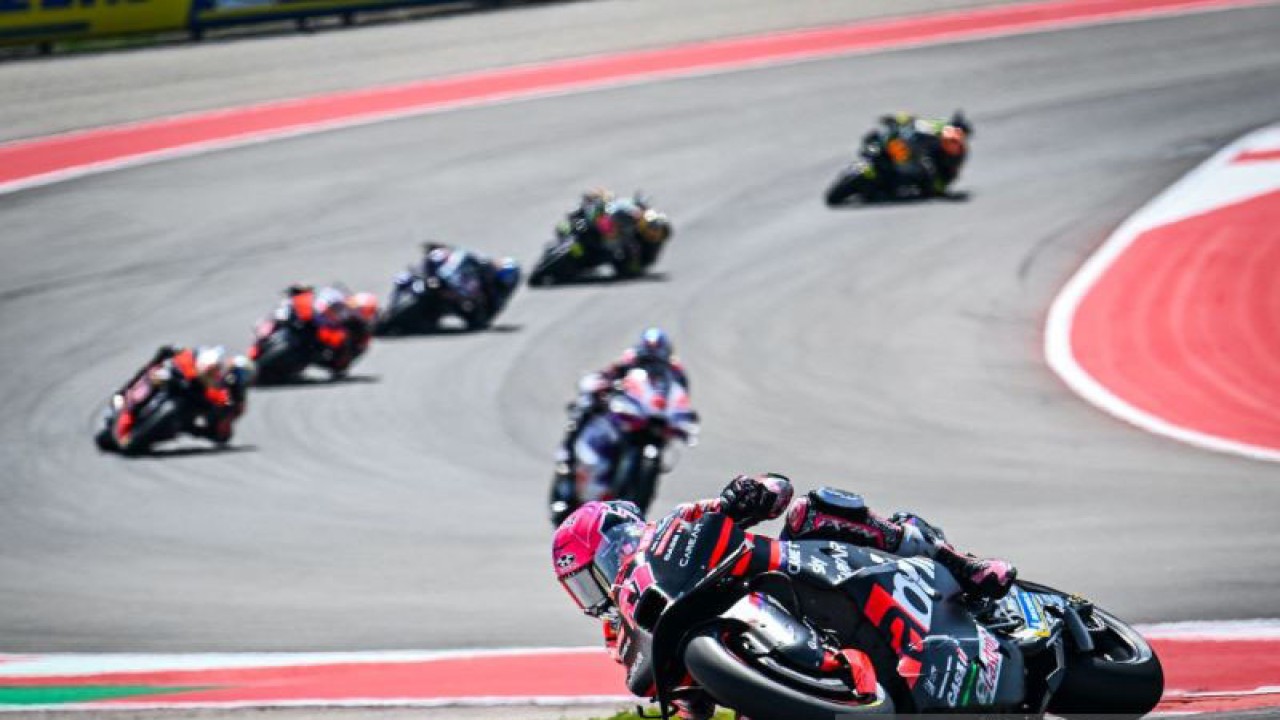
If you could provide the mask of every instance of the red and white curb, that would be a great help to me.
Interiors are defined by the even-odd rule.
[[[625,691],[622,670],[599,648],[534,648],[473,651],[418,651],[318,653],[142,654],[68,654],[0,655],[0,711],[209,708],[315,706],[340,707],[389,706],[439,707],[466,706],[629,704],[637,700]],[[1165,669],[1167,690],[1160,711],[1182,713],[1280,706],[1280,619],[1213,623],[1175,623],[1139,627],[1157,649]]]
[[[1112,415],[1151,432],[1205,448],[1263,460],[1280,461],[1280,267],[1280,125],[1253,132],[1225,148],[1161,194],[1121,225],[1067,284],[1050,308],[1044,347],[1050,365],[1075,392]]]
[[[407,84],[308,97],[210,112],[196,113],[0,144],[0,194],[118,169],[249,144],[437,112],[665,80],[858,54],[977,40],[1274,4],[1277,0],[1051,0],[1021,4],[872,21],[528,65],[446,77]]]

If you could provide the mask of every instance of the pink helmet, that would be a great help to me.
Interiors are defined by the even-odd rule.
[[[590,501],[571,513],[560,525],[553,536],[552,557],[557,579],[585,614],[597,616],[607,611],[612,604],[610,593],[613,582],[626,559],[635,553],[646,525],[637,506],[629,501]]]

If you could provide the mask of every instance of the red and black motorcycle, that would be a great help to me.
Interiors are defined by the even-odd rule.
[[[175,439],[184,432],[207,437],[213,420],[206,411],[175,385],[179,380],[174,379],[157,381],[153,373],[154,367],[144,372],[123,391],[110,399],[102,417],[101,425],[95,436],[95,443],[100,450],[128,455],[138,455],[150,451],[155,444]],[[227,393],[226,388],[211,392]]]
[[[969,599],[948,571],[928,558],[903,558],[832,540],[798,540],[778,543],[770,572],[748,578],[734,572],[753,542],[725,515],[710,513],[691,523],[672,515],[658,523],[648,547],[614,583],[622,621],[618,654],[634,670],[627,680],[632,689],[653,687],[666,716],[672,700],[697,688],[720,704],[757,720],[834,719],[851,715],[947,712],[1140,716],[1154,708],[1164,690],[1162,668],[1150,645],[1132,627],[1080,597],[1023,580],[1001,601]]]
[[[372,336],[372,326],[363,319],[355,315],[333,328],[301,320],[292,313],[287,305],[282,305],[275,314],[260,321],[255,328],[255,340],[248,352],[248,357],[257,364],[257,384],[279,384],[297,380],[309,366],[315,365],[328,371],[332,377],[343,377],[353,362],[366,350]]]

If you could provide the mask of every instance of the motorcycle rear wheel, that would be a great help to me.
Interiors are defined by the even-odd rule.
[[[771,677],[726,646],[724,639],[728,630],[724,625],[715,624],[696,632],[687,644],[684,653],[685,666],[696,681],[719,703],[755,720],[835,720],[850,715],[892,715],[896,707],[884,687],[879,688],[878,698],[870,703],[859,702],[851,694],[848,702],[818,697],[798,690]]]

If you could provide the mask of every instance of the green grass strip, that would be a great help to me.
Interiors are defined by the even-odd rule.
[[[621,711],[608,718],[595,720],[646,720],[633,711]],[[711,720],[733,720],[734,714],[731,710],[719,709]],[[659,715],[657,706],[650,706],[645,709],[645,713],[648,715],[650,719]],[[672,718],[676,718],[673,712]]]
[[[0,687],[0,706],[9,705],[29,705],[81,703],[127,697],[171,694],[197,690],[208,689],[200,686],[132,686],[124,685],[90,686],[16,686]]]

